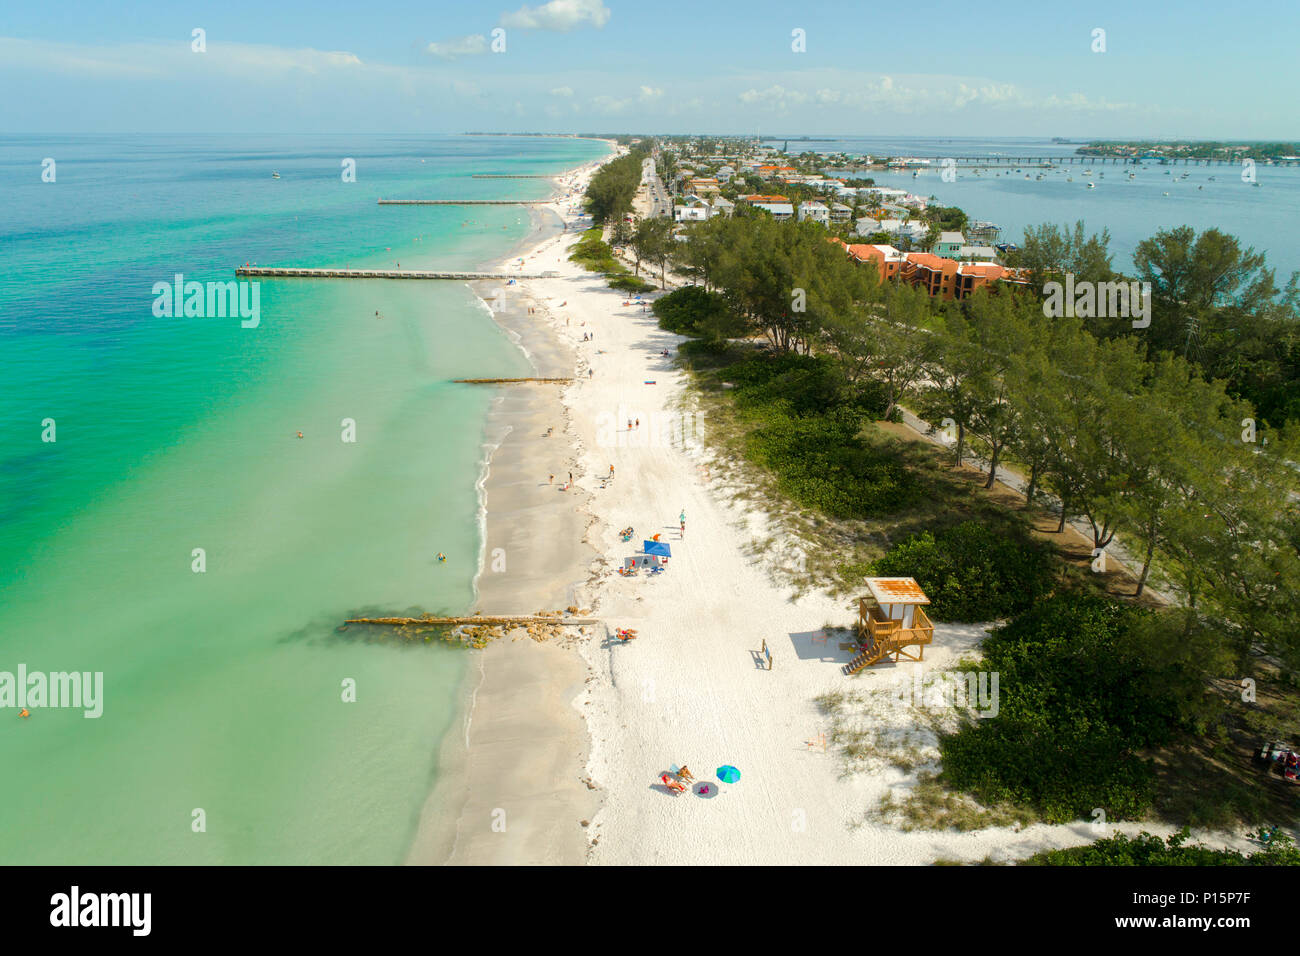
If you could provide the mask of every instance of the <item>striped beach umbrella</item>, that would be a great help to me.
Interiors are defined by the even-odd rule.
[[[726,783],[736,783],[740,778],[740,771],[732,765],[725,765],[716,769],[716,774],[719,780]]]

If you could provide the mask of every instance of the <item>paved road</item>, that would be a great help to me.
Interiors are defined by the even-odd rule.
[[[643,183],[646,187],[651,204],[650,211],[650,217],[655,218],[671,216],[672,210],[672,205],[666,189],[659,176],[653,159],[647,157],[643,166]]]

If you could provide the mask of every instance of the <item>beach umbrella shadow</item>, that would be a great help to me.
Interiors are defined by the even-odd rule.
[[[719,789],[717,784],[710,781],[695,784],[693,790],[696,796],[706,799],[712,799],[718,795]]]

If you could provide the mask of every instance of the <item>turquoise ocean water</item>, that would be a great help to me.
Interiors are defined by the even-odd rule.
[[[529,232],[520,207],[378,207],[375,198],[542,198],[550,188],[543,180],[471,180],[470,172],[552,173],[605,154],[603,143],[569,139],[461,137],[288,138],[244,143],[237,137],[36,138],[0,136],[0,244],[5,264],[0,313],[0,671],[103,671],[103,716],[89,720],[75,709],[0,710],[0,863],[390,863],[402,859],[432,782],[439,744],[452,720],[467,657],[451,650],[355,644],[334,631],[346,616],[363,610],[463,610],[470,602],[479,546],[476,490],[490,392],[449,384],[455,376],[522,374],[527,363],[462,283],[283,280],[260,283],[260,326],[243,329],[238,318],[155,318],[153,284],[174,279],[227,281],[241,263],[472,268],[505,254]],[[341,182],[342,159],[356,159],[357,182]],[[41,182],[43,158],[55,158],[56,182]],[[195,548],[205,549],[206,572],[192,571]],[[342,441],[343,419],[354,420],[356,442]],[[356,703],[341,699],[348,680],[356,682]],[[194,832],[195,810],[201,810],[207,831]],[[56,442],[41,441],[53,418]]]

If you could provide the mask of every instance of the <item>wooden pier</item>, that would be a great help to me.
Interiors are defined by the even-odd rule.
[[[505,384],[528,383],[567,384],[574,382],[574,378],[548,378],[532,377],[530,378],[473,378],[453,380],[454,383],[477,384]]]
[[[461,199],[385,199],[381,198],[376,202],[381,205],[448,205],[459,206],[482,205],[537,205],[550,204],[555,201],[550,199],[540,200],[483,200]]]
[[[1029,156],[1025,157],[1005,156],[987,157],[926,155],[914,154],[905,157],[894,157],[871,164],[857,164],[833,168],[844,170],[869,170],[883,165],[891,171],[912,171],[920,169],[942,169],[945,162],[960,167],[973,167],[1002,168],[1009,167],[1042,168],[1050,166],[1094,165],[1189,166],[1222,166],[1241,167],[1241,159],[1181,157],[1148,155],[1136,156],[1103,155],[1078,153],[1066,156]],[[1293,159],[1256,160],[1257,167],[1274,166],[1287,167],[1300,165],[1300,160]],[[928,160],[928,165],[918,165],[907,160]]]
[[[514,280],[552,278],[559,276],[558,272],[530,273],[409,270],[283,267],[243,266],[235,270],[237,276],[276,278],[286,277],[364,279],[463,280]]]
[[[488,616],[477,615],[473,616],[443,617],[393,617],[346,619],[345,624],[361,624],[391,626],[458,626],[475,625],[520,627],[541,624],[572,626],[593,626],[601,623],[599,619],[589,618],[529,615]]]

